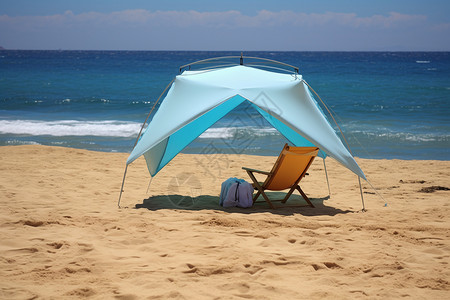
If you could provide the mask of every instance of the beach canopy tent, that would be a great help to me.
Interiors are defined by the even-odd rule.
[[[219,64],[213,67],[208,66],[203,69],[191,70],[196,63],[180,67],[180,75],[176,76],[160,106],[145,130],[138,140],[126,162],[127,166],[143,154],[145,158],[150,174],[154,176],[182,150],[217,121],[243,102],[247,101],[275,128],[295,146],[317,146],[320,150],[319,155],[323,158],[329,155],[361,178],[366,179],[365,175],[332,127],[310,91],[309,86],[298,72],[298,68],[275,61],[253,58],[252,63],[244,64],[242,60],[247,58],[241,56],[238,64]]]

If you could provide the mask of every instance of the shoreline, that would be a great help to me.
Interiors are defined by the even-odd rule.
[[[361,202],[357,176],[332,160],[326,160],[331,192],[329,197],[322,159],[315,160],[301,186],[317,207],[284,207],[272,211],[263,202],[250,209],[225,209],[217,205],[221,182],[230,177],[238,177],[250,181],[241,166],[265,170],[272,169],[276,156],[180,154],[155,177],[146,193],[150,178],[143,157],[129,166],[120,210],[117,204],[127,153],[100,152],[61,147],[31,145],[31,146],[0,146],[0,164],[2,179],[0,183],[2,242],[0,246],[0,295],[8,299],[73,297],[110,298],[142,298],[146,297],[210,299],[216,297],[276,298],[280,297],[317,299],[330,298],[447,298],[450,294],[450,255],[449,191],[436,189],[431,192],[420,192],[423,188],[438,187],[449,188],[450,161],[381,159],[356,159],[368,178],[388,203],[378,197],[367,183],[363,182],[364,199],[367,212],[361,214]]]
[[[32,146],[36,146],[62,148],[71,149],[84,150],[99,153],[116,153],[120,154],[129,155],[132,150],[132,145],[128,151],[111,150],[107,151],[84,148],[80,148],[68,146],[63,146],[42,144],[35,142],[31,142],[29,143],[16,144],[4,145],[0,145],[0,147],[13,147]],[[372,160],[390,160],[413,161],[439,161],[446,162],[450,161],[450,159],[428,158],[415,158],[393,157],[387,157],[389,158],[381,157],[374,157],[354,156],[356,160],[357,159]],[[276,157],[280,153],[274,153],[269,155],[261,154],[254,154],[242,152],[240,153],[218,153],[208,154],[197,152],[185,152],[181,151],[180,153],[184,155],[245,155],[249,156],[272,157]]]

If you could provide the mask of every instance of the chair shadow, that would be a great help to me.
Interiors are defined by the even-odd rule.
[[[255,213],[267,212],[280,215],[286,215],[301,214],[305,216],[317,216],[324,215],[333,216],[339,214],[344,214],[354,212],[349,210],[343,210],[325,205],[324,202],[330,198],[329,196],[317,198],[309,198],[315,207],[306,206],[306,201],[299,195],[292,195],[285,204],[281,203],[279,199],[283,199],[285,194],[281,192],[265,192],[276,208],[272,210],[260,196],[251,208],[239,208],[237,207],[225,208],[219,205],[219,197],[210,195],[201,195],[196,197],[192,197],[183,195],[163,195],[153,196],[143,200],[143,202],[135,205],[136,209],[144,208],[153,211],[168,209],[192,211],[211,210],[217,210],[232,213],[250,214]]]

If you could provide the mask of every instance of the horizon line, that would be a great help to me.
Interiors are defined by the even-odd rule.
[[[121,52],[236,52],[240,53],[257,52],[369,52],[431,52],[450,52],[450,48],[449,50],[169,50],[167,49],[163,50],[147,49],[149,50],[127,49],[19,49],[13,49],[5,48],[0,46],[0,51],[55,51],[59,52],[68,51],[93,51],[114,52],[112,51]]]

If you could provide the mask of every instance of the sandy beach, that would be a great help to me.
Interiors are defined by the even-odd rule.
[[[357,176],[331,159],[326,160],[331,192],[329,196],[322,159],[316,160],[301,185],[316,207],[283,207],[272,210],[263,202],[249,209],[224,209],[217,204],[221,183],[229,177],[249,179],[241,167],[246,166],[269,171],[277,157],[214,154],[208,155],[180,154],[153,179],[147,193],[149,178],[143,157],[129,167],[120,209],[117,204],[127,154],[94,152],[68,148],[40,146],[0,146],[0,196],[2,208],[0,212],[0,299],[7,299],[170,299],[394,299],[401,298],[424,299],[450,299],[450,181],[450,161],[357,160],[370,181],[378,190],[383,199],[364,181],[363,187],[366,212],[361,212],[362,207]],[[303,201],[297,196],[287,204],[296,204]]]

